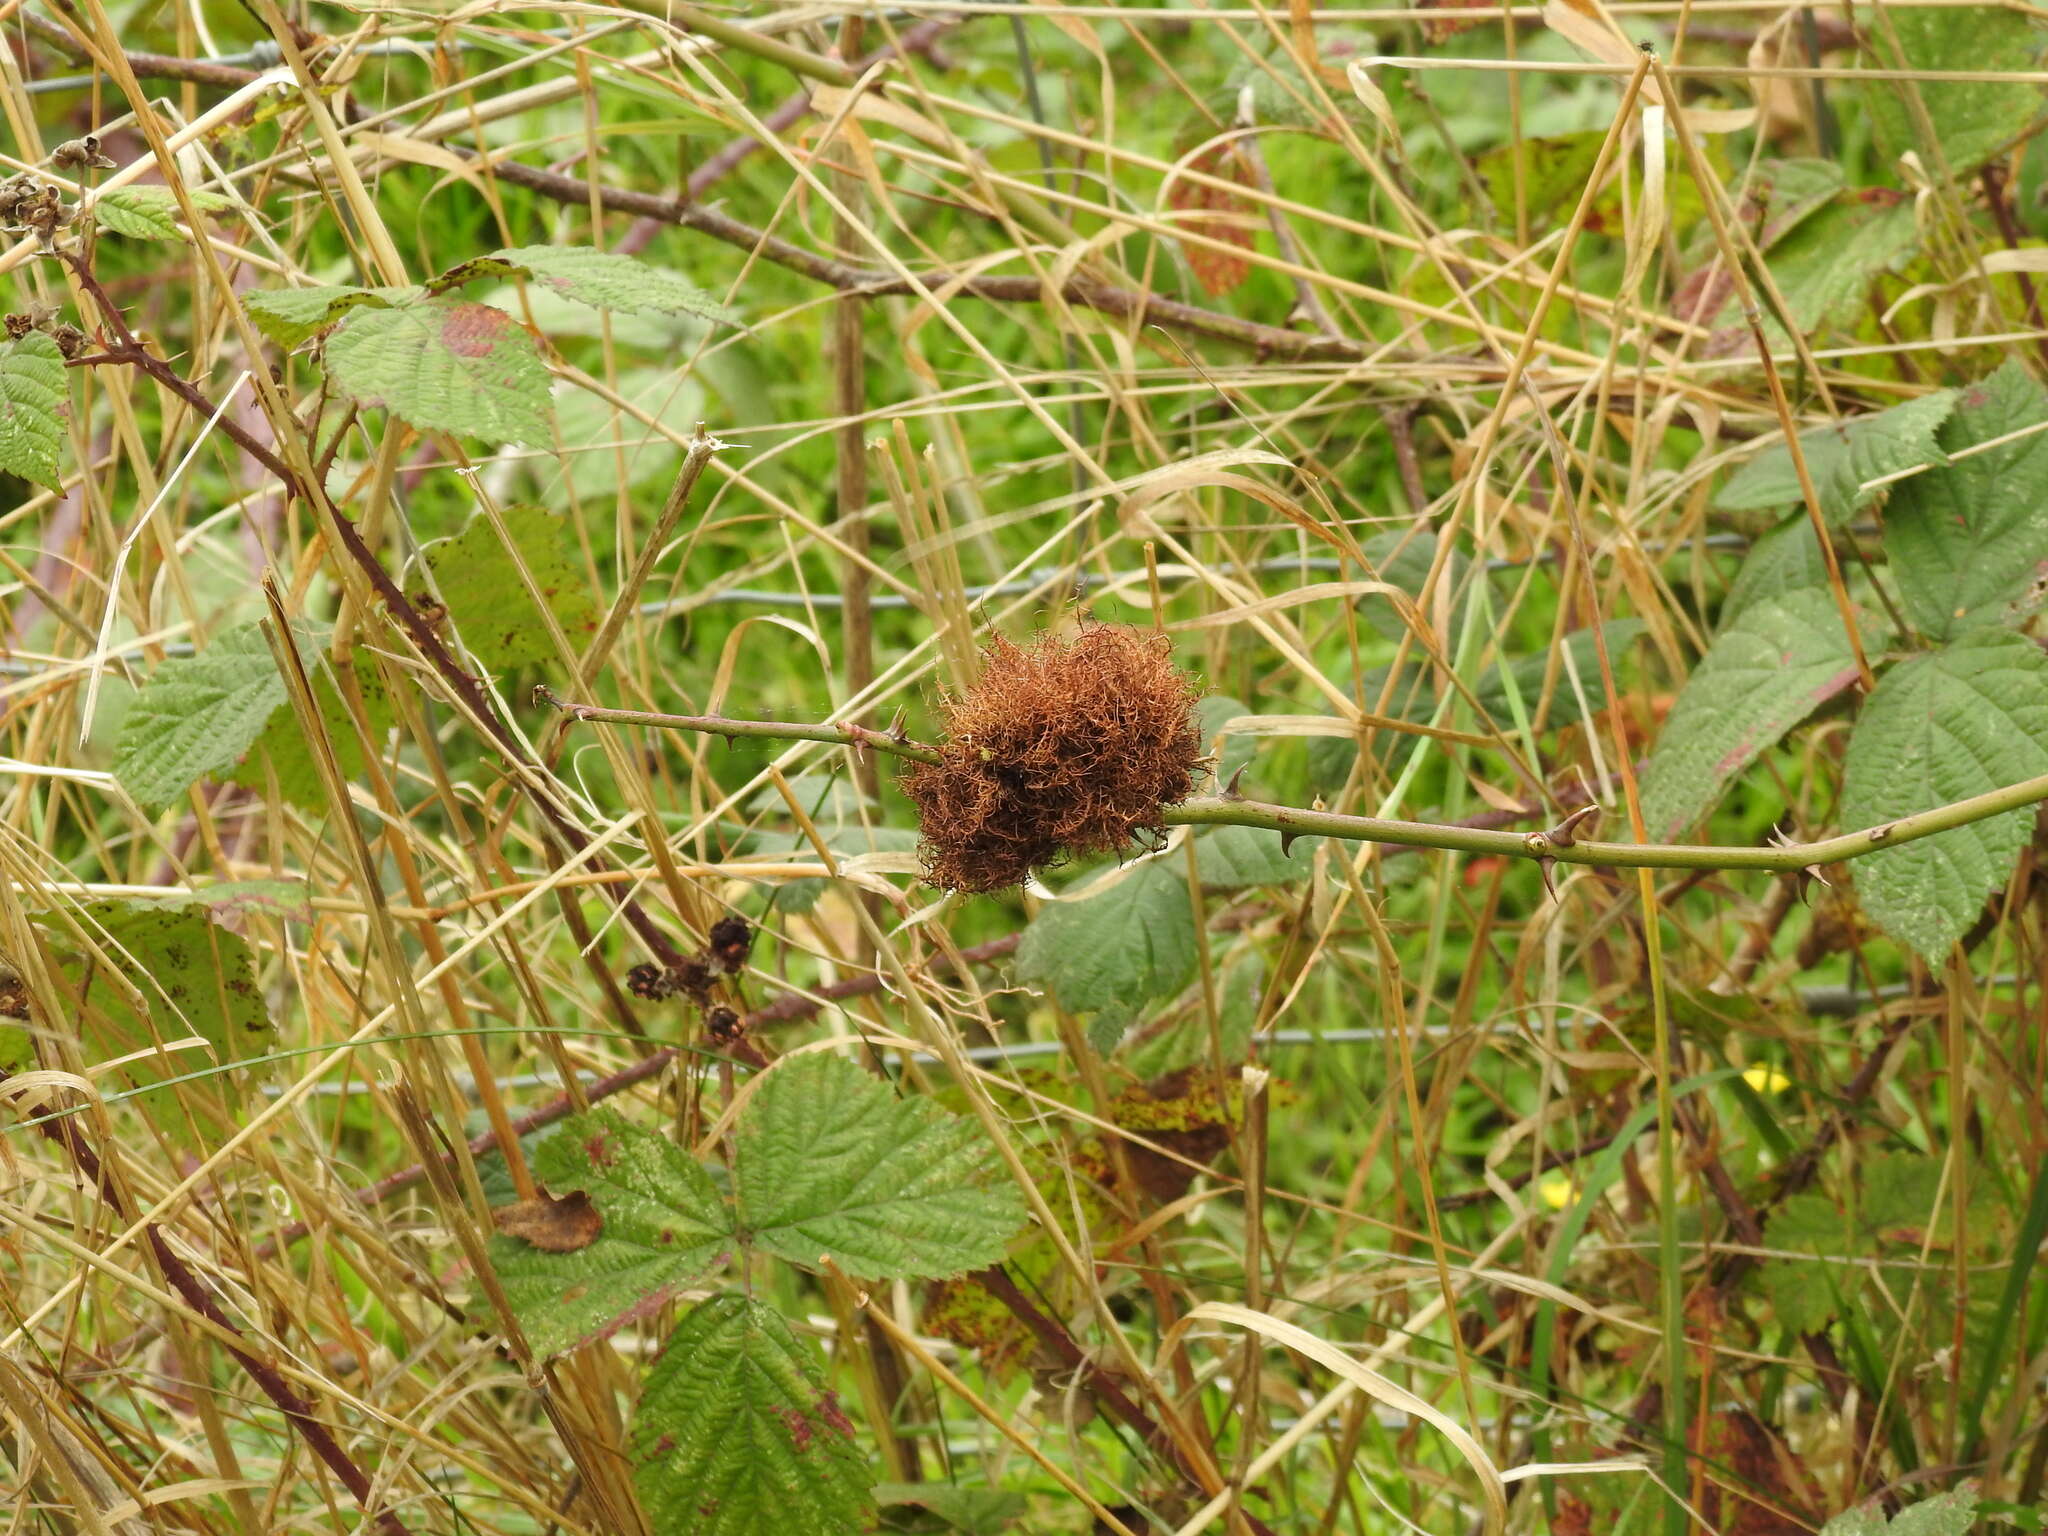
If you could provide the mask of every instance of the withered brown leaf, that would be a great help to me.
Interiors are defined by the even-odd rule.
[[[571,1253],[587,1247],[601,1235],[603,1219],[583,1190],[576,1190],[558,1199],[542,1191],[536,1198],[493,1208],[497,1229],[550,1253]]]

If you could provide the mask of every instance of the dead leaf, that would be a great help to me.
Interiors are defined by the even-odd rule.
[[[602,1218],[584,1191],[576,1190],[558,1199],[543,1192],[533,1199],[497,1207],[492,1211],[499,1232],[522,1239],[537,1248],[554,1253],[575,1252],[591,1245],[602,1232]]]
[[[1216,218],[1190,218],[1183,222],[1188,234],[1248,251],[1255,245],[1250,222],[1253,210],[1249,201],[1223,188],[1178,178],[1169,193],[1169,204],[1182,212],[1209,211],[1224,216]],[[1210,295],[1230,293],[1248,278],[1251,264],[1243,257],[1209,244],[1183,240],[1183,251],[1198,281]],[[1189,163],[1190,171],[1241,185],[1249,185],[1249,177],[1234,150],[1226,145],[1206,149]]]

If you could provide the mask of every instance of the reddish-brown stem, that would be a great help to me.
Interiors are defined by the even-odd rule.
[[[1100,1406],[1139,1435],[1156,1452],[1167,1457],[1208,1496],[1217,1491],[1184,1454],[1172,1437],[1135,1402],[1110,1375],[1098,1369],[1062,1324],[1039,1309],[999,1265],[973,1273],[970,1277],[998,1300],[1061,1365]],[[1259,1536],[1274,1536],[1269,1526],[1240,1510],[1245,1525]]]
[[[1980,181],[1990,210],[2008,249],[2018,251],[2025,240],[2025,231],[2019,226],[2006,193],[2007,176],[2003,165],[1995,159],[1986,163],[1980,170]],[[2044,320],[2038,293],[2030,276],[2024,270],[2014,273],[2022,295],[2029,321],[2037,332],[2048,331],[2048,320]],[[2036,345],[2044,360],[2048,362],[2048,336],[2037,336]]]
[[[712,180],[693,176],[683,198],[618,188],[507,160],[492,163],[485,172],[571,207],[597,207],[665,225],[691,229],[844,292],[881,296],[941,290],[990,302],[1032,304],[1056,300],[1069,307],[1096,311],[1141,325],[1151,324],[1257,350],[1261,355],[1307,361],[1358,361],[1371,354],[1375,345],[1346,337],[1296,331],[1243,319],[1097,279],[1074,276],[1057,290],[1035,276],[966,275],[943,268],[908,276],[824,257],[722,212],[692,201]],[[734,158],[717,172],[722,176],[745,157],[729,146]],[[238,71],[233,84],[255,78],[254,71]]]

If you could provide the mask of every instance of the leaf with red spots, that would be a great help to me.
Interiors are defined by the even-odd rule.
[[[549,374],[531,335],[507,313],[487,305],[438,299],[423,302],[354,309],[324,343],[323,358],[331,383],[362,406],[383,407],[418,429],[474,435],[492,441],[544,446],[551,440]]]
[[[874,1510],[870,1465],[832,1391],[815,1347],[797,1336],[774,1310],[748,1298],[724,1293],[696,1306],[671,1335],[641,1394],[631,1438],[636,1488],[659,1536],[832,1536],[869,1529]]]
[[[1251,266],[1244,256],[1205,242],[1218,242],[1247,251],[1253,248],[1254,238],[1250,223],[1252,204],[1226,187],[1208,185],[1184,176],[1175,180],[1168,198],[1171,207],[1184,213],[1218,215],[1214,217],[1188,217],[1180,221],[1185,234],[1199,238],[1182,240],[1182,249],[1199,283],[1209,294],[1230,293],[1247,279]],[[1246,179],[1238,155],[1226,145],[1203,151],[1191,161],[1188,170],[1198,174],[1243,185]]]
[[[604,1108],[569,1119],[536,1150],[534,1171],[551,1192],[566,1198],[579,1191],[602,1229],[572,1251],[551,1250],[529,1230],[513,1236],[511,1227],[492,1239],[491,1259],[530,1345],[543,1358],[609,1335],[625,1324],[655,1312],[683,1288],[702,1279],[719,1262],[732,1238],[731,1214],[705,1171],[682,1149]]]
[[[1441,43],[1457,33],[1496,19],[1499,11],[1486,0],[1420,0],[1420,10],[1444,13],[1431,16],[1422,23],[1424,38],[1431,43]]]

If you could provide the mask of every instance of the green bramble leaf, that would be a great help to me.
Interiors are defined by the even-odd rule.
[[[567,1119],[536,1151],[532,1168],[543,1185],[558,1199],[582,1191],[603,1221],[595,1240],[571,1252],[548,1252],[514,1236],[496,1235],[491,1242],[491,1259],[530,1345],[543,1359],[610,1334],[627,1323],[654,1312],[683,1288],[703,1278],[718,1263],[733,1240],[732,1215],[705,1172],[686,1151],[606,1108]]]
[[[1850,195],[1828,204],[1804,219],[1769,252],[1767,264],[1793,323],[1803,336],[1850,322],[1860,313],[1872,283],[1904,261],[1917,248],[1917,232],[1911,203]],[[1729,349],[1746,353],[1752,347],[1737,304],[1731,301],[1717,319]],[[1790,344],[1775,314],[1767,313],[1764,322],[1765,339],[1774,348]]]
[[[1952,1202],[1942,1200],[1944,1159],[1920,1154],[1899,1153],[1874,1156],[1863,1168],[1858,1213],[1860,1227],[1873,1238],[1892,1229],[1927,1230],[1947,1235],[1948,1219],[1953,1213]]]
[[[33,914],[33,920],[46,934],[59,975],[83,1001],[77,1022],[87,1061],[134,1057],[117,1070],[130,1088],[137,1089],[214,1065],[225,1066],[263,1056],[275,1036],[247,941],[218,921],[204,891],[156,899],[112,898]],[[234,1074],[219,1074],[180,1085],[175,1099],[165,1098],[153,1121],[185,1144],[199,1144],[233,1132],[240,1085]],[[205,1042],[205,1051],[160,1049],[196,1036]]]
[[[973,1536],[993,1536],[1015,1530],[1028,1508],[1028,1500],[1020,1493],[999,1489],[970,1487],[946,1482],[879,1484],[874,1490],[875,1502],[884,1509],[893,1508],[923,1511],[952,1529]]]
[[[1940,82],[1941,73],[1982,71],[2027,72],[2038,69],[2047,35],[2024,14],[1986,5],[1921,12],[1903,11],[1866,35],[1866,47],[1872,66],[1930,72],[1935,76],[1910,82],[1873,81],[1849,87],[1860,98],[1878,150],[1887,164],[1913,151],[1929,176],[1946,174],[1961,180],[2031,129],[2048,103],[2039,87],[2025,82]],[[1917,126],[1910,92],[1917,96],[1939,146],[1941,166]],[[1887,34],[1897,38],[1896,51]]]
[[[1953,1489],[1906,1506],[1888,1520],[1877,1502],[1864,1503],[1831,1518],[1823,1527],[1820,1536],[1967,1536],[1976,1523],[1979,1502],[1977,1482],[1972,1478]]]
[[[1754,238],[1759,249],[1768,250],[1836,198],[1845,186],[1845,173],[1837,161],[1796,157],[1764,160],[1757,165],[1754,174],[1744,183],[1742,200],[1745,214],[1754,206],[1758,219]]]
[[[496,670],[554,659],[556,651],[543,618],[528,593],[509,549],[488,517],[478,512],[453,536],[427,544],[421,552],[463,645],[486,666]],[[514,505],[499,513],[503,525],[550,611],[572,644],[592,636],[598,623],[595,602],[580,565],[566,520],[537,506]]]
[[[1603,641],[1615,666],[1647,627],[1641,619],[1625,618],[1607,621],[1600,626],[1573,630],[1563,641],[1550,718],[1554,721],[1578,713],[1571,677],[1575,676],[1589,701],[1600,696],[1599,650]],[[1525,710],[1535,710],[1551,667],[1553,650],[1547,649],[1490,666],[1478,678],[1473,692],[1480,706],[1495,723],[1508,724],[1513,720],[1507,681],[1510,677]],[[1421,711],[1418,718],[1428,719],[1428,711]]]
[[[740,315],[707,293],[682,281],[674,272],[630,257],[585,246],[532,246],[504,249],[444,271],[430,286],[439,293],[484,277],[515,277],[544,285],[568,299],[591,307],[635,314],[685,314],[735,327],[744,323]]]
[[[1857,1274],[1842,1266],[1818,1274],[1816,1260],[1848,1254],[1857,1246],[1843,1214],[1830,1199],[1816,1193],[1790,1196],[1771,1218],[1766,1233],[1767,1245],[1802,1257],[1765,1260],[1758,1273],[1758,1282],[1781,1325],[1795,1332],[1810,1332],[1824,1326],[1837,1309],[1840,1288],[1856,1284]]]
[[[239,766],[224,777],[261,793],[266,791],[274,772],[279,793],[290,803],[315,812],[327,807],[328,799],[312,747],[292,709],[284,708],[275,713]],[[344,779],[359,780],[363,770],[363,737],[335,682],[331,666],[324,660],[310,669],[314,698]],[[379,740],[395,718],[387,689],[371,657],[358,651],[352,664],[368,730]]]
[[[179,897],[201,905],[218,918],[241,922],[256,914],[276,919],[310,923],[313,915],[309,890],[304,881],[291,879],[258,879],[254,880],[219,881],[178,892]]]
[[[1362,551],[1379,580],[1415,597],[1421,594],[1438,555],[1438,534],[1405,528],[1377,534],[1363,542]],[[1465,607],[1480,596],[1487,581],[1483,573],[1472,581],[1468,559],[1454,547],[1447,556],[1439,580],[1439,590],[1456,596],[1450,619],[1453,634],[1461,622]],[[1412,635],[1411,627],[1393,598],[1379,592],[1358,598],[1358,612],[1384,638],[1398,643]]]
[[[1742,610],[1715,641],[1686,684],[1665,723],[1645,772],[1642,789],[1643,816],[1653,839],[1674,838],[1712,809],[1730,783],[1812,711],[1851,688],[1859,676],[1839,610],[1827,590],[1807,588],[1758,602]]]
[[[1874,1501],[1853,1507],[1831,1518],[1822,1529],[1822,1536],[1884,1536],[1887,1526],[1886,1517],[1881,1506]]]
[[[62,419],[68,407],[69,392],[63,356],[53,340],[39,332],[30,332],[17,339],[0,342],[0,471],[36,482],[54,490],[59,488],[58,452],[64,437]]]
[[[1913,1503],[1892,1516],[1887,1531],[1887,1536],[1967,1536],[1975,1524],[1978,1502],[1978,1483],[1972,1479],[1951,1490]]]
[[[1723,628],[1732,627],[1740,615],[1755,604],[1783,598],[1798,591],[1828,587],[1827,565],[1808,515],[1801,510],[1758,538],[1751,546],[1731,586],[1720,617]]]
[[[1281,834],[1271,830],[1226,825],[1205,829],[1194,836],[1197,876],[1204,888],[1225,891],[1296,882],[1309,876],[1315,844],[1321,839],[1299,839],[1283,851]]]
[[[124,186],[99,193],[91,205],[92,216],[102,229],[129,238],[163,241],[183,240],[177,221],[183,212],[168,186]],[[213,192],[190,192],[191,205],[203,212],[216,211],[233,206],[231,199]]]
[[[124,718],[112,768],[116,778],[139,804],[152,808],[168,805],[202,776],[227,770],[243,759],[287,700],[286,687],[258,625],[248,624],[220,632],[200,655],[164,660],[145,683]]]
[[[1825,520],[1832,526],[1845,522],[1879,494],[1861,490],[1862,483],[1945,460],[1936,435],[1955,407],[1956,391],[1939,390],[1895,407],[1803,432],[1798,438]],[[1788,446],[1781,441],[1765,449],[1733,475],[1714,501],[1723,510],[1771,509],[1803,505],[1803,495]]]
[[[436,299],[382,308],[364,307],[350,313],[324,343],[323,358],[331,382],[363,406],[383,407],[420,430],[468,434],[494,441],[546,447],[551,439],[549,374],[531,335],[506,312],[482,304]]]
[[[976,1125],[920,1097],[903,1097],[841,1056],[813,1052],[785,1061],[764,1078],[739,1122],[735,1162],[739,1210],[746,1237],[762,1250],[813,1269],[825,1257],[850,1274],[866,1279],[943,1278],[996,1263],[1025,1219],[1021,1198],[1000,1172]]]
[[[1109,889],[1084,898],[1046,904],[1027,927],[1017,953],[1017,978],[1050,987],[1060,1006],[1073,1013],[1096,1013],[1089,1040],[1104,1054],[1113,1049],[1139,1010],[1153,1000],[1177,995],[1195,975],[1197,956],[1193,915],[1183,872],[1158,861],[1147,861]]]
[[[1883,515],[1885,545],[1906,617],[1933,640],[1944,640],[1978,626],[2016,624],[2039,605],[2048,588],[2048,433],[2026,430],[2048,424],[2048,394],[2015,362],[1962,392],[1940,435],[1941,448],[1949,455],[2019,432],[2015,439],[1898,483]]]
[[[243,305],[253,323],[265,335],[285,348],[293,348],[330,327],[353,308],[389,308],[425,299],[427,290],[417,287],[362,287],[322,285],[291,289],[252,291],[243,296]]]
[[[799,1338],[775,1311],[749,1298],[723,1293],[697,1305],[674,1331],[651,1372],[636,1410],[630,1445],[636,1488],[659,1536],[839,1536],[870,1529],[874,1513],[870,1465],[833,1393],[815,1346]]]
[[[2048,658],[2027,638],[2002,630],[1972,630],[1940,651],[1913,657],[1888,674],[1866,702],[1847,749],[1840,819],[1850,829],[1874,826],[2048,773]],[[2025,807],[1857,859],[1853,879],[1864,910],[1882,929],[1937,968],[1982,910],[1986,899],[2010,877],[2033,825],[2034,811]]]

